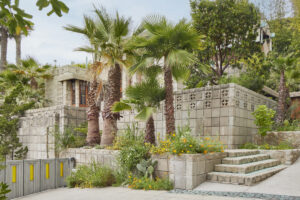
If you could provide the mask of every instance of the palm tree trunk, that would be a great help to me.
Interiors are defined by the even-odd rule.
[[[149,119],[147,120],[146,125],[146,132],[144,140],[145,143],[148,143],[155,144],[155,129],[153,116],[151,115]]]
[[[108,73],[108,81],[104,97],[104,110],[102,111],[103,123],[103,131],[101,141],[101,146],[105,146],[112,145],[113,142],[118,129],[117,128],[117,121],[120,117],[120,113],[114,113],[110,110],[112,106],[115,102],[120,101],[121,95],[121,81],[122,75],[120,65],[116,64],[114,65],[116,66],[111,67]]]
[[[21,56],[21,33],[20,35],[16,35],[15,37],[16,47],[16,64],[20,64]]]
[[[275,119],[276,125],[281,125],[285,119],[286,110],[287,108],[287,104],[286,99],[287,101],[286,88],[287,90],[286,86],[285,73],[283,69],[280,74],[279,92],[279,96],[278,101],[276,115]]]
[[[1,60],[0,71],[4,70],[7,63],[7,51],[8,37],[8,33],[6,29],[7,28],[1,27]]]
[[[173,92],[173,87],[172,74],[171,69],[167,66],[165,66],[164,69],[164,81],[166,93],[165,104],[165,108],[166,126],[166,133],[169,134],[175,133],[175,123],[174,112],[174,108],[173,101],[174,103]]]
[[[100,144],[99,123],[99,115],[100,109],[98,105],[97,107],[97,96],[98,84],[96,79],[95,78],[91,84],[90,90],[88,94],[88,102],[89,108],[87,112],[88,127],[88,131],[87,135],[86,142],[88,146],[94,146],[98,144]]]

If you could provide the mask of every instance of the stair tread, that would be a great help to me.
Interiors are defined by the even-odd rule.
[[[258,176],[263,175],[263,174],[284,169],[288,166],[285,165],[279,165],[272,167],[263,169],[258,171],[253,172],[246,174],[242,174],[226,172],[211,172],[207,174],[214,175],[218,175],[229,176],[242,177],[246,178]]]
[[[251,155],[255,155],[260,153],[259,150],[255,150],[241,149],[237,149],[233,150],[225,150],[226,154],[227,152],[228,157],[237,157]]]
[[[217,164],[216,166],[232,167],[245,168],[255,166],[261,164],[270,163],[276,161],[280,162],[278,161],[280,160],[274,159],[268,159],[264,160],[253,162],[236,165],[232,164]]]
[[[269,156],[269,154],[256,154],[252,155],[243,156],[235,157],[227,157],[222,160],[238,160],[250,158],[256,157],[260,157]]]

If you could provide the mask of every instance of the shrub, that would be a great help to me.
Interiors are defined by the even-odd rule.
[[[152,190],[169,190],[173,189],[173,184],[168,180],[170,179],[159,179],[161,178],[151,179],[146,177],[138,178],[129,176],[129,188],[137,189]]]
[[[152,146],[150,152],[153,154],[158,154],[169,153],[178,155],[185,154],[205,153],[204,154],[211,152],[223,152],[223,146],[220,142],[216,140],[212,140],[211,138],[207,137],[200,139],[196,139],[192,137],[190,132],[190,128],[186,127],[182,127],[184,128],[178,128],[178,132],[170,135],[166,141],[160,141],[160,142],[158,146]]]
[[[71,188],[78,187],[85,188],[98,187],[102,187],[111,186],[114,182],[115,184],[115,178],[112,170],[109,168],[93,162],[89,165],[87,165],[79,166],[76,172],[72,172],[71,175],[66,178],[67,186]]]
[[[275,111],[271,109],[270,109],[265,105],[261,105],[252,113],[255,118],[254,122],[258,128],[258,134],[260,134],[263,138],[267,133],[267,132],[271,130],[274,123],[273,119],[275,114]]]
[[[8,194],[11,190],[7,187],[10,187],[8,185],[4,183],[0,183],[0,200],[6,200],[7,199],[6,194]]]
[[[287,120],[285,120],[283,124],[283,126],[276,127],[276,130],[279,131],[295,131],[300,130],[300,124],[299,120],[294,120],[290,122]]]

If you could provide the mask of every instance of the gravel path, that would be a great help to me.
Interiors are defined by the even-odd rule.
[[[74,189],[62,188],[54,190],[50,190],[35,194],[26,196],[18,199],[19,200],[233,200],[249,200],[249,198],[237,198],[227,197],[200,195],[182,194],[172,193],[165,191],[154,191],[132,190],[127,188],[115,187],[108,187],[110,188],[94,189]]]

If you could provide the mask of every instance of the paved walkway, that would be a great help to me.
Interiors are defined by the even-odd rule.
[[[206,182],[197,187],[195,190],[208,191],[213,191],[236,192],[240,192],[257,193],[274,194],[278,195],[299,196],[300,198],[300,158],[295,163],[284,170],[280,172],[260,183],[256,185],[252,186],[235,185],[214,183]]]
[[[127,188],[115,187],[108,187],[110,188],[94,189],[74,189],[62,188],[54,190],[50,190],[35,194],[22,197],[17,200],[233,200],[231,199],[238,200],[249,200],[249,198],[245,199],[246,198],[219,197],[215,196],[207,196],[187,194],[180,194],[170,193],[166,191],[154,191],[132,190]]]

